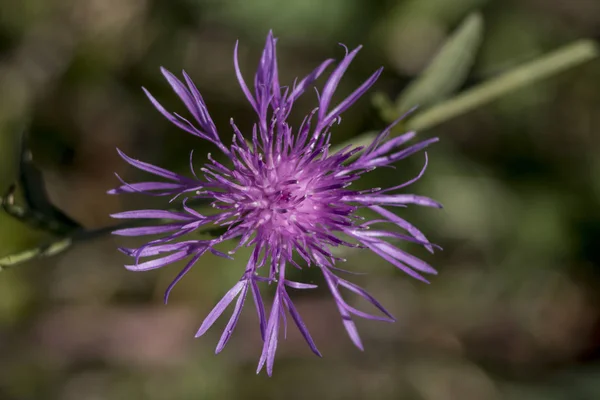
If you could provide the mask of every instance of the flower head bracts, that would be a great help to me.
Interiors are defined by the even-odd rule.
[[[331,106],[333,96],[343,75],[361,47],[347,52],[328,78],[318,98],[318,107],[308,114],[296,130],[286,121],[295,102],[334,61],[326,60],[306,77],[290,87],[280,86],[276,58],[276,39],[269,33],[254,81],[254,93],[245,82],[238,64],[237,44],[234,53],[234,67],[242,90],[257,115],[257,122],[251,132],[244,134],[231,119],[233,137],[231,145],[224,144],[198,90],[185,72],[183,82],[163,68],[164,76],[196,122],[167,111],[146,91],[150,100],[159,111],[176,126],[215,145],[230,162],[221,163],[208,153],[208,160],[197,174],[190,155],[190,164],[193,178],[188,178],[120,154],[129,164],[168,181],[155,181],[121,185],[110,193],[141,193],[184,198],[182,211],[144,210],[114,214],[114,218],[132,218],[169,219],[167,224],[117,230],[115,234],[133,236],[158,234],[162,236],[137,249],[121,249],[136,260],[128,269],[142,272],[185,259],[189,261],[166,290],[165,303],[173,287],[207,251],[228,259],[241,247],[252,247],[253,251],[239,280],[223,297],[205,319],[196,335],[202,336],[233,302],[233,312],[217,345],[216,353],[222,350],[230,338],[250,291],[253,298],[264,343],[258,369],[266,365],[267,373],[271,375],[280,331],[289,315],[315,354],[321,355],[288,294],[288,289],[311,289],[314,285],[291,281],[286,278],[286,268],[313,265],[320,269],[342,317],[343,323],[353,343],[362,350],[362,344],[352,316],[393,322],[393,317],[374,297],[358,286],[336,275],[336,263],[343,260],[332,253],[331,248],[342,246],[368,249],[415,278],[427,282],[421,273],[436,274],[432,267],[389,242],[403,240],[420,244],[432,253],[434,247],[418,229],[386,208],[414,204],[441,208],[437,202],[423,196],[395,193],[420,178],[428,162],[417,177],[395,187],[356,191],[349,188],[361,175],[378,167],[388,166],[423,149],[438,139],[429,139],[403,149],[397,149],[415,136],[413,132],[387,140],[394,124],[381,132],[369,146],[356,148],[349,147],[330,154],[330,138],[332,126],[340,122],[342,114],[370,88],[381,73],[381,68],[337,105]],[[356,309],[345,301],[340,289],[362,297],[380,311],[383,315],[372,315]],[[223,233],[209,240],[185,240],[186,235],[206,226],[222,227]],[[209,199],[216,212],[205,216],[187,205],[186,199]],[[276,289],[270,312],[266,313],[259,287],[263,283],[276,284]],[[362,207],[378,213],[381,218],[369,221],[355,214]],[[227,253],[218,252],[213,246],[233,239],[238,243]],[[389,228],[372,228],[384,224]],[[151,256],[151,261],[140,261]]]

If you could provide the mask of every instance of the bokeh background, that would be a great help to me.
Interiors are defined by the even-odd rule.
[[[331,297],[322,290],[291,294],[325,358],[315,358],[293,326],[279,347],[273,378],[254,374],[261,347],[253,307],[248,306],[228,347],[217,357],[213,352],[226,318],[201,339],[192,338],[205,315],[237,279],[247,256],[242,251],[233,262],[206,256],[176,288],[167,307],[161,295],[179,267],[144,273],[127,272],[122,266],[127,260],[115,248],[124,241],[108,236],[80,244],[61,256],[34,262],[0,273],[0,400],[193,399],[498,399],[591,400],[600,398],[600,158],[600,62],[594,61],[507,95],[501,99],[420,134],[424,137],[440,136],[441,142],[430,149],[430,169],[413,190],[443,202],[445,210],[409,208],[401,212],[445,250],[432,255],[410,248],[440,270],[430,286],[417,282],[366,251],[346,253],[349,269],[369,273],[354,280],[375,294],[399,320],[393,324],[357,320],[367,351],[355,350],[345,333]],[[596,0],[250,0],[1,0],[0,5],[0,189],[16,180],[17,145],[21,127],[29,126],[34,160],[42,170],[53,203],[89,229],[110,225],[109,213],[158,203],[142,196],[109,197],[104,192],[118,184],[114,171],[133,181],[142,176],[117,157],[116,146],[137,158],[185,172],[191,147],[200,155],[209,150],[205,144],[170,125],[149,103],[139,87],[148,87],[170,110],[184,110],[158,71],[161,65],[175,71],[185,68],[201,90],[220,130],[229,136],[229,117],[248,127],[254,117],[235,80],[232,59],[233,44],[239,38],[242,68],[250,81],[269,27],[279,38],[279,62],[284,82],[305,74],[326,57],[343,57],[339,43],[365,46],[341,83],[340,94],[348,93],[380,65],[386,70],[374,90],[394,96],[425,67],[446,37],[470,11],[481,9],[485,23],[485,39],[464,89],[579,38],[600,36],[600,2]],[[0,257],[49,241],[50,236],[0,214]],[[337,143],[385,125],[367,96],[346,113],[334,136]],[[362,183],[367,186],[389,185],[415,176],[422,164],[422,155],[402,162],[394,173],[374,173]],[[314,96],[309,92],[298,105],[297,118],[314,106]],[[304,271],[297,279],[322,283],[313,271]]]

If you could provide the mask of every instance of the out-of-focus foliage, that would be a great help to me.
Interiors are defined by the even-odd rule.
[[[357,352],[346,337],[333,302],[320,290],[294,298],[325,358],[315,359],[293,328],[281,346],[273,379],[253,375],[260,340],[253,310],[244,313],[229,346],[218,358],[213,355],[219,329],[196,341],[192,337],[205,314],[238,277],[247,255],[240,251],[233,262],[207,255],[176,288],[167,307],[162,304],[162,294],[177,267],[144,274],[128,273],[111,237],[84,242],[58,257],[38,261],[0,274],[0,399],[227,399],[231,398],[416,399],[600,399],[600,312],[597,295],[600,281],[600,164],[598,160],[600,116],[600,63],[595,61],[523,88],[421,134],[441,136],[441,142],[429,151],[430,169],[412,190],[441,200],[446,210],[429,214],[411,208],[401,211],[445,250],[426,258],[441,271],[429,287],[412,281],[370,253],[355,251],[344,254],[350,270],[370,273],[357,278],[399,318],[395,324],[359,323],[367,351]],[[278,49],[282,79],[291,82],[327,57],[344,53],[335,43],[366,45],[342,83],[346,94],[379,65],[387,67],[376,89],[395,99],[430,64],[435,53],[469,14],[479,9],[486,26],[482,44],[468,75],[459,72],[440,99],[455,91],[466,93],[483,82],[582,37],[600,36],[600,3],[594,0],[492,0],[318,1],[98,0],[5,0],[0,6],[0,191],[16,179],[18,132],[27,123],[30,127],[33,157],[42,170],[51,199],[63,212],[90,229],[110,225],[109,213],[140,206],[147,198],[106,196],[106,190],[118,184],[113,172],[132,179],[136,173],[118,158],[115,149],[186,173],[188,148],[195,148],[197,158],[211,149],[168,124],[151,106],[139,88],[145,85],[171,109],[181,108],[157,69],[161,64],[173,70],[185,68],[198,85],[223,136],[229,135],[229,116],[247,130],[253,115],[234,79],[231,50],[239,37],[241,62],[246,75],[253,72],[265,34],[272,27],[280,40]],[[51,239],[45,235],[0,213],[0,257]],[[339,143],[386,124],[365,99],[345,115],[335,134]],[[417,174],[423,160],[417,157],[400,165],[394,173],[375,171],[364,186],[392,186],[397,172],[407,178]],[[298,104],[298,117],[314,105],[310,92]],[[311,270],[303,270],[301,278],[322,284]]]
[[[402,113],[414,106],[427,107],[447,98],[459,88],[467,77],[473,63],[483,37],[483,21],[480,14],[475,13],[466,18],[454,34],[450,36],[441,49],[420,76],[403,90],[397,101],[396,114]]]

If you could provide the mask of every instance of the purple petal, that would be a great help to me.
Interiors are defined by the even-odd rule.
[[[162,210],[134,210],[132,211],[126,211],[113,214],[109,215],[113,218],[118,219],[161,219],[184,220],[190,220],[195,219],[187,214],[179,213],[170,211]]]
[[[332,111],[327,114],[322,123],[324,125],[328,125],[332,120],[336,118],[356,102],[359,98],[363,96],[366,91],[374,84],[380,75],[384,68],[380,68],[359,87],[346,98],[335,107]]]
[[[133,166],[137,168],[155,175],[163,177],[172,180],[180,182],[188,182],[191,180],[175,173],[159,167],[137,160],[131,158],[124,153],[119,149],[117,149],[118,154],[127,162]]]
[[[417,133],[413,132],[409,132],[397,138],[392,139],[380,147],[379,146],[381,142],[389,135],[389,133],[394,127],[417,109],[417,107],[415,106],[399,117],[386,127],[375,139],[368,147],[363,154],[369,158],[373,158],[372,154],[374,150],[377,150],[377,154],[383,154],[391,149],[391,148],[396,147],[411,139]],[[385,145],[385,150],[379,150],[384,147]]]
[[[113,189],[109,190],[107,193],[112,195],[116,194],[125,193],[139,193],[149,191],[153,191],[164,190],[165,192],[160,195],[168,195],[172,194],[177,190],[181,190],[184,186],[178,183],[162,182],[141,182],[139,183],[135,183],[124,185],[120,187]]]
[[[415,195],[379,195],[376,194],[372,195],[367,195],[345,196],[341,199],[344,201],[358,202],[364,204],[414,204],[438,208],[444,208],[441,204],[427,197]]]
[[[241,88],[247,99],[256,112],[258,112],[258,108],[256,102],[243,78],[241,71],[239,67],[238,54],[238,49],[239,41],[236,41],[234,52],[234,66],[236,75]]]
[[[296,289],[313,289],[318,288],[318,285],[304,283],[291,281],[287,280],[284,280],[284,284],[289,287]]]
[[[164,224],[166,225],[140,227],[119,229],[112,232],[113,235],[126,236],[138,236],[151,235],[163,233],[172,232],[180,229],[182,225],[168,224]]]
[[[284,307],[280,307],[280,312],[281,320],[283,321],[284,331],[284,339],[287,339],[287,318],[285,312]]]
[[[391,314],[371,295],[364,289],[350,282],[343,279],[338,278],[338,284],[346,288],[364,298],[386,315],[393,321],[396,319]]]
[[[266,105],[263,103],[268,100],[268,96],[272,93],[275,97],[279,95],[279,83],[274,81],[276,71],[275,68],[275,48],[276,40],[273,35],[271,30],[267,36],[263,52],[261,56],[254,83],[257,101],[264,104],[258,104],[260,110]]]
[[[412,131],[406,133],[402,135],[389,140],[382,145],[378,147],[373,151],[369,153],[369,158],[372,159],[385,154],[394,148],[398,147],[411,140],[416,136],[416,132]]]
[[[275,353],[277,347],[279,327],[279,323],[280,313],[279,308],[281,307],[280,300],[279,290],[277,290],[274,299],[266,330],[266,338],[257,369],[258,374],[266,362],[267,365],[267,374],[271,377]]]
[[[206,133],[213,138],[220,143],[220,139],[215,125],[211,118],[205,103],[199,91],[191,79],[185,71],[183,71],[184,78],[188,86],[193,97],[195,102],[194,104],[197,110],[198,116],[197,120]]]
[[[411,155],[440,140],[437,138],[432,138],[416,144],[406,149],[396,153],[389,155],[369,160],[369,162],[364,165],[373,166],[377,166],[386,165],[394,163]]]
[[[172,244],[164,244],[153,246],[145,245],[139,249],[119,248],[120,251],[129,256],[146,257],[155,256],[159,254],[181,250],[185,247],[192,243],[195,243],[195,241],[188,241],[184,242],[180,242]]]
[[[196,338],[202,336],[214,323],[225,310],[228,306],[233,300],[240,292],[245,285],[247,285],[247,281],[243,280],[237,283],[231,288],[217,304],[207,316],[204,320],[200,328],[195,336]]]
[[[386,322],[395,322],[395,320],[396,319],[387,317],[379,316],[367,313],[357,309],[345,303],[344,307],[346,310],[352,314],[365,319]]]
[[[198,260],[202,256],[206,250],[205,250],[195,255],[186,265],[179,273],[169,285],[166,290],[164,296],[164,304],[167,304],[169,296],[172,290],[179,281],[185,276]]]
[[[325,70],[330,64],[335,61],[332,59],[328,59],[321,64],[307,76],[298,83],[293,90],[289,97],[288,102],[290,104],[293,102],[306,91],[306,90]]]
[[[406,221],[395,214],[391,212],[380,206],[370,206],[369,208],[374,211],[375,211],[395,224],[408,232],[414,237],[419,240],[425,243],[429,243],[429,242],[425,235],[421,231],[411,224]],[[425,247],[433,254],[433,246],[429,245]]]
[[[147,89],[143,88],[142,89],[155,108],[166,118],[172,123],[181,129],[193,135],[200,137],[204,139],[209,139],[204,133],[200,131],[188,122],[186,123],[182,122],[183,118],[177,118],[176,115],[172,114],[165,109],[151,94]]]
[[[243,288],[241,293],[238,298],[234,310],[230,319],[227,324],[221,337],[216,347],[215,354],[217,354],[221,352],[229,340],[238,321],[244,304],[248,288],[247,283]]]
[[[125,268],[131,271],[139,272],[140,271],[146,271],[159,268],[171,263],[173,263],[183,259],[189,256],[189,253],[186,251],[180,251],[170,255],[141,263],[133,265],[125,265]]]
[[[201,120],[201,116],[198,112],[194,99],[186,86],[174,75],[169,71],[163,67],[159,68],[173,90],[177,95],[183,102],[186,107],[193,116],[199,123]]]
[[[297,311],[295,307],[288,294],[284,290],[282,293],[284,302],[291,316],[313,353],[322,358],[322,356],[312,338],[309,332],[300,315]]]
[[[428,165],[428,157],[427,152],[424,153],[425,157],[425,161],[424,165],[421,170],[417,176],[402,184],[381,190],[380,189],[379,193],[385,193],[391,191],[398,190],[408,186],[414,183],[420,179],[424,174]]]
[[[321,124],[325,117],[329,104],[340,81],[346,70],[362,46],[358,46],[358,47],[344,57],[344,58],[332,73],[324,87],[321,95],[318,114],[319,126],[323,126],[326,124]]]
[[[331,273],[327,269],[322,267],[321,270],[323,271],[325,279],[334,298],[337,307],[341,315],[343,324],[353,344],[363,352],[364,348],[356,327],[348,310],[346,309],[347,305],[344,301],[336,287],[336,284],[333,279]]]
[[[251,284],[253,297],[259,321],[259,325],[261,334],[261,338],[264,342],[265,339],[266,321],[264,305],[260,292],[258,285],[254,279],[252,279]]]
[[[379,241],[372,243],[377,247],[388,254],[413,268],[425,273],[433,274],[437,274],[436,270],[428,264],[421,260],[403,251],[384,241]]]
[[[414,278],[423,282],[429,284],[429,281],[422,276],[390,255],[385,251],[381,249],[369,242],[363,242],[367,247],[384,259],[403,271]]]
[[[419,240],[407,235],[395,232],[379,230],[366,230],[354,229],[352,230],[348,230],[345,232],[352,236],[363,238],[374,238],[387,237],[399,239],[413,243],[425,246],[432,246],[441,250],[440,246],[431,243],[427,241],[423,241]],[[379,220],[376,222],[387,223],[391,223],[391,221],[383,220]],[[375,222],[374,220],[369,222]]]

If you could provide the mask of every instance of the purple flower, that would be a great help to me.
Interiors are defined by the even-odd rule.
[[[340,312],[343,323],[353,343],[362,350],[362,344],[352,317],[394,322],[393,316],[373,297],[362,288],[340,277],[335,263],[343,260],[332,253],[332,248],[340,246],[369,249],[412,277],[427,282],[421,273],[436,274],[431,266],[389,242],[401,240],[417,243],[432,252],[434,247],[418,229],[386,208],[414,204],[441,208],[439,203],[423,196],[395,193],[419,179],[425,170],[427,162],[418,176],[398,186],[357,191],[349,188],[362,174],[394,163],[436,142],[437,138],[426,140],[398,151],[398,147],[415,137],[414,131],[388,140],[393,124],[380,133],[368,147],[348,147],[330,154],[330,138],[333,126],[340,123],[342,114],[372,86],[382,71],[378,70],[339,104],[331,106],[332,97],[343,75],[360,48],[349,51],[328,78],[318,98],[318,105],[297,128],[290,126],[287,119],[295,102],[334,61],[326,60],[307,76],[290,87],[280,86],[276,57],[276,39],[269,33],[251,91],[244,81],[238,63],[236,44],[234,62],[237,78],[244,93],[258,117],[250,135],[242,133],[231,119],[233,137],[231,145],[226,145],[217,131],[201,95],[188,75],[183,71],[184,83],[166,70],[161,71],[193,117],[193,122],[177,114],[166,111],[150,93],[144,89],[152,104],[176,126],[215,145],[228,159],[226,166],[210,155],[197,176],[190,154],[191,179],[119,153],[128,163],[165,180],[126,184],[108,193],[141,193],[184,198],[182,211],[147,210],[129,211],[113,215],[114,218],[169,219],[170,223],[116,230],[114,234],[126,236],[161,235],[138,249],[120,249],[136,260],[125,268],[134,271],[146,271],[185,259],[190,260],[165,291],[165,303],[174,286],[207,251],[229,259],[241,246],[254,248],[239,281],[223,297],[204,320],[195,337],[203,335],[236,298],[234,310],[216,348],[219,353],[231,337],[248,293],[252,294],[264,343],[257,373],[266,364],[267,373],[271,376],[281,325],[286,325],[286,315],[290,316],[315,354],[321,355],[288,294],[288,289],[311,289],[317,286],[286,279],[286,269],[313,265],[320,270]],[[381,311],[381,315],[368,314],[349,305],[342,295],[342,288],[362,297]],[[222,228],[221,234],[209,240],[179,239],[207,225]],[[267,316],[258,285],[264,283],[276,285],[273,303]],[[216,212],[203,215],[187,204],[187,199],[209,199]],[[238,245],[226,254],[214,249],[218,243],[235,239]],[[378,219],[367,220],[356,213],[365,207],[379,215]]]

